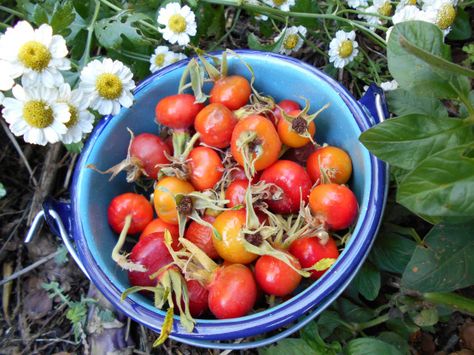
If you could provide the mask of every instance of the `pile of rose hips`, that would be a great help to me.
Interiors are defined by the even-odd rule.
[[[270,306],[276,302],[275,297],[289,299],[303,279],[316,280],[335,262],[340,253],[332,232],[345,231],[354,223],[358,208],[356,197],[346,185],[352,173],[352,165],[348,154],[337,147],[317,145],[313,140],[316,129],[314,119],[325,107],[312,115],[308,115],[309,105],[304,108],[294,101],[284,100],[275,104],[272,98],[258,93],[245,77],[211,71],[207,73],[214,84],[208,96],[194,90],[195,95],[180,93],[160,99],[156,106],[156,122],[161,126],[162,136],[149,133],[132,136],[127,159],[111,170],[115,172],[126,169],[128,181],[136,181],[141,175],[154,180],[154,191],[150,198],[136,193],[125,193],[114,198],[107,209],[110,227],[121,236],[111,257],[127,271],[131,287],[123,295],[139,291],[153,296],[157,307],[168,305],[167,321],[179,309],[182,324],[192,331],[195,316],[208,316],[208,310],[218,319],[244,316],[266,301]],[[127,235],[141,234],[129,255],[120,252]],[[198,68],[197,61],[193,59],[187,68]]]

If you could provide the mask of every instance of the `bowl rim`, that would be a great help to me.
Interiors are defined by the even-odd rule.
[[[363,220],[358,222],[361,226],[349,249],[342,254],[338,261],[324,276],[321,282],[314,283],[297,295],[277,307],[243,317],[224,320],[197,320],[194,332],[188,333],[179,323],[179,317],[175,316],[173,330],[170,337],[184,342],[188,339],[195,341],[204,340],[217,341],[249,337],[268,332],[290,323],[303,316],[315,306],[321,303],[328,297],[335,298],[341,293],[363,263],[373,242],[380,223],[385,203],[387,184],[387,176],[385,164],[369,153],[371,176],[368,203]],[[73,222],[72,229],[79,256],[96,286],[117,309],[136,321],[158,332],[164,319],[164,313],[152,312],[133,298],[128,297],[125,301],[120,302],[121,291],[112,283],[103,270],[100,269],[88,247],[86,238],[81,227],[78,200],[81,184],[81,170],[98,138],[113,116],[109,115],[103,118],[92,132],[83,149],[76,166],[71,187]],[[346,88],[333,79],[314,67],[295,58],[273,53],[250,50],[235,50],[234,52],[243,57],[269,57],[273,59],[280,60],[304,70],[322,80],[338,93],[352,114],[361,132],[371,127],[372,120]],[[170,72],[184,67],[192,58],[187,58],[154,73],[137,85],[134,94],[139,93],[159,78]],[[211,55],[218,55],[223,52],[212,52]],[[319,309],[315,316],[323,310]]]

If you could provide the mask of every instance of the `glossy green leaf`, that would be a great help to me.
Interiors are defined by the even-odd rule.
[[[442,150],[469,142],[474,138],[473,134],[464,121],[452,118],[440,118],[421,115],[407,115],[387,120],[368,130],[362,133],[359,140],[376,156],[392,165],[405,169],[412,169],[427,157]]]
[[[250,49],[265,51],[274,52],[278,52],[279,49],[283,42],[284,38],[283,34],[278,41],[268,44],[261,44],[258,37],[254,34],[253,33],[249,33],[248,38],[248,45]]]
[[[434,325],[438,323],[439,319],[439,317],[438,312],[436,308],[427,308],[417,312],[416,312],[412,315],[412,319],[415,324],[421,327],[429,327]]]
[[[71,24],[75,19],[76,15],[73,5],[71,1],[66,1],[61,4],[58,3],[54,12],[51,17],[50,24],[52,27],[55,34],[65,34],[70,33],[68,29]]]
[[[378,234],[377,238],[370,254],[369,259],[381,270],[393,273],[402,274],[411,258],[416,246],[416,244],[410,234],[416,232],[410,228],[405,228],[393,225],[385,225]]]
[[[409,90],[413,89],[424,94],[442,98],[450,98],[457,97],[457,93],[453,89],[449,83],[449,79],[445,72],[435,71],[431,65],[411,54],[400,44],[400,38],[403,38],[410,43],[427,52],[450,61],[450,51],[448,46],[444,44],[444,39],[443,34],[437,26],[427,22],[417,21],[408,21],[396,24],[390,34],[387,46],[387,55],[389,71],[403,89]]]
[[[415,290],[421,292],[448,292],[461,288],[470,286],[474,284],[474,245],[474,223],[465,223],[458,225],[438,225],[432,228],[424,240],[424,246],[417,246],[412,258],[403,274],[401,283],[403,287]]]
[[[334,331],[337,328],[343,323],[338,314],[339,313],[329,310],[325,310],[317,319],[318,328],[320,333],[321,337],[326,338],[330,336]]]
[[[335,306],[339,313],[341,318],[347,322],[351,322],[358,323],[366,322],[372,319],[376,316],[376,312],[371,309],[362,307],[352,302],[345,298],[340,298],[336,300]]]
[[[372,301],[377,297],[380,290],[381,284],[381,277],[380,273],[374,265],[368,261],[366,261],[361,268],[352,282],[352,284],[362,296],[364,296],[367,300]]]
[[[390,91],[385,94],[390,112],[391,112],[398,116],[401,116],[413,114],[423,115],[433,117],[448,117],[447,109],[439,99],[431,97],[423,96],[418,93],[411,91],[400,89]]]
[[[377,339],[378,339],[392,345],[398,349],[401,353],[407,355],[411,354],[410,352],[410,348],[407,341],[400,335],[394,332],[391,332],[385,331],[378,334]]]
[[[322,338],[320,334],[318,325],[315,321],[311,322],[300,331],[300,335],[303,340],[305,340],[308,345],[318,354],[336,355],[340,353],[342,349],[341,345],[337,342],[333,342],[330,344],[326,343]]]
[[[321,353],[316,352],[313,348],[302,339],[295,339],[291,338],[289,339],[284,339],[280,341],[275,345],[265,348],[259,348],[258,351],[260,355],[299,355],[303,354],[308,355],[317,355]]]
[[[348,355],[381,355],[379,354],[388,355],[400,355],[404,354],[394,346],[381,340],[374,338],[365,337],[367,338],[360,338],[352,340],[348,343],[343,352]]]
[[[453,222],[464,221],[474,216],[474,158],[468,154],[473,147],[472,143],[470,147],[457,147],[445,150],[431,156],[423,161],[410,173],[405,177],[399,186],[397,193],[397,201],[415,213],[421,215]]]
[[[471,21],[469,13],[462,9],[458,7],[456,18],[451,30],[447,37],[450,40],[467,40],[471,38],[472,32]]]
[[[100,44],[107,48],[118,49],[122,44],[124,36],[133,43],[137,45],[142,45],[146,42],[143,37],[141,31],[136,26],[137,21],[147,18],[142,14],[137,13],[130,15],[122,15],[103,19],[97,22],[94,27],[96,36]]]
[[[468,68],[459,65],[443,58],[439,56],[433,54],[419,47],[415,44],[402,35],[401,35],[399,39],[400,44],[406,51],[420,59],[431,66],[457,75],[466,76],[472,78],[474,77],[474,71]]]

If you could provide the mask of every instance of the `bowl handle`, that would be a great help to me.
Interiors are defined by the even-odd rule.
[[[41,227],[43,219],[46,221],[50,229],[53,233],[61,238],[68,251],[81,270],[82,270],[86,277],[90,279],[89,275],[84,266],[77,253],[71,237],[72,233],[72,227],[71,204],[67,201],[58,201],[48,198],[43,203],[43,210],[37,213],[31,225],[24,242],[26,243],[30,243]]]
[[[389,113],[385,96],[383,90],[375,84],[373,82],[369,87],[365,94],[360,98],[358,102],[370,113],[371,124],[375,125],[382,122],[389,117]]]

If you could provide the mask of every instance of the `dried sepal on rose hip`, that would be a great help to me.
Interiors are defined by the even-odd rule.
[[[231,143],[231,150],[233,158],[244,168],[247,179],[252,180],[256,173],[268,167],[278,160],[281,150],[281,142],[277,132],[272,122],[263,116],[257,115],[251,115],[238,122],[233,131]]]
[[[344,184],[348,182],[352,173],[352,162],[350,157],[343,149],[325,144],[314,151],[308,158],[306,164],[307,171],[313,183],[329,183]]]
[[[305,99],[306,104],[303,110],[295,110],[288,113],[281,111],[282,119],[279,120],[277,126],[278,133],[281,140],[284,144],[292,148],[298,148],[310,143],[316,144],[313,137],[316,131],[316,126],[314,122],[318,115],[329,107],[329,104],[324,105],[320,110],[313,114],[308,114],[310,107],[309,101]]]
[[[209,291],[208,296],[208,301],[209,309],[216,318],[221,319],[235,318],[247,315],[252,309],[255,303],[257,296],[257,286],[252,271],[244,265],[240,264],[220,265],[216,263],[205,254],[201,249],[185,238],[181,238],[180,241],[184,248],[180,253],[175,253],[175,263],[181,268],[187,280],[197,280]]]
[[[169,158],[171,155],[171,150],[161,137],[150,133],[144,133],[134,136],[133,132],[127,128],[131,137],[127,152],[127,156],[123,161],[104,171],[99,170],[93,165],[87,166],[103,174],[111,174],[110,181],[121,172],[126,170],[126,180],[128,183],[139,182],[140,178],[143,176],[156,180],[160,171],[160,166],[169,163]]]
[[[225,206],[228,201],[220,199],[220,197],[214,190],[206,190],[202,192],[195,191],[187,194],[176,194],[175,199],[176,207],[178,218],[179,233],[180,237],[184,236],[187,221],[192,220],[200,224],[211,228],[215,230],[212,224],[201,217],[209,210],[216,211],[224,211],[228,209]]]

